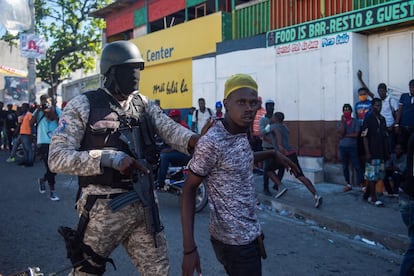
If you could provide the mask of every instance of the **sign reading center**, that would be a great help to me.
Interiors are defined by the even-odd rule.
[[[146,60],[147,62],[156,61],[169,58],[172,57],[172,52],[173,54],[174,47],[165,47],[167,48],[161,47],[160,49],[156,50],[150,50],[152,49],[147,50],[146,55]]]
[[[323,36],[344,32],[364,30],[397,23],[409,21],[414,19],[414,0],[404,1],[397,1],[389,2],[367,8],[354,11],[314,21],[281,29],[271,31],[267,33],[267,47],[272,46],[289,43],[297,41],[310,39]]]

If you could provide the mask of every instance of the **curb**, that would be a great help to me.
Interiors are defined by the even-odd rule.
[[[358,223],[348,220],[342,220],[328,216],[318,211],[318,209],[312,210],[305,210],[289,204],[282,203],[260,193],[256,194],[260,202],[268,206],[271,206],[274,211],[280,214],[284,214],[290,217],[305,220],[310,220],[315,221],[318,226],[333,231],[350,236],[353,240],[358,236],[373,241],[398,254],[403,254],[409,246],[409,242],[406,236],[403,236],[376,228],[369,225]]]

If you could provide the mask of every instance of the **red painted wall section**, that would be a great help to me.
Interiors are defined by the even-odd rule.
[[[299,0],[271,0],[271,29],[276,29],[302,23],[313,20],[319,19],[325,16],[330,16],[346,12],[352,10],[353,0]]]
[[[154,21],[162,18],[165,16],[170,15],[178,11],[183,10],[185,9],[186,5],[186,1],[184,0],[156,0],[158,1],[153,1],[149,2],[148,11],[148,16],[149,22],[153,22]]]
[[[108,37],[134,28],[134,11],[145,6],[144,1],[138,1],[133,4],[120,10],[116,10],[111,14],[110,14],[105,18],[106,24],[106,34]]]

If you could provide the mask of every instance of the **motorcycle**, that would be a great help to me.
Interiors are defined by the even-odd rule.
[[[27,270],[21,271],[17,273],[14,273],[7,276],[44,276],[44,273],[41,272],[39,267],[28,267]]]
[[[181,196],[184,183],[186,176],[188,171],[187,166],[170,166],[168,169],[165,181],[163,187],[158,189],[158,191],[163,192],[174,194],[178,196]],[[203,181],[198,187],[196,193],[195,212],[200,212],[204,209],[208,202],[207,192],[206,185]]]

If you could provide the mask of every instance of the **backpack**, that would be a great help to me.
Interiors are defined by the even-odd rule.
[[[210,116],[212,116],[212,112],[211,109],[207,107],[207,111],[209,112]],[[198,121],[198,111],[199,111],[197,108],[195,116],[196,117],[196,121]]]

